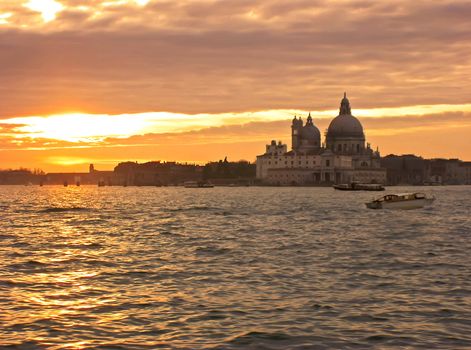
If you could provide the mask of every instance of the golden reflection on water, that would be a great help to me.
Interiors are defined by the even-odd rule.
[[[424,345],[434,331],[440,348],[446,348],[450,339],[468,336],[460,329],[450,330],[445,319],[454,319],[455,324],[469,318],[467,303],[467,280],[469,237],[459,233],[468,228],[469,211],[456,204],[437,225],[425,225],[437,212],[398,213],[399,219],[387,223],[392,232],[380,230],[379,220],[390,220],[381,213],[370,213],[341,200],[343,194],[333,193],[328,189],[240,189],[227,195],[231,189],[216,188],[196,195],[177,189],[70,187],[46,187],[40,188],[21,187],[0,193],[0,208],[3,198],[12,198],[6,205],[12,218],[0,240],[0,272],[6,272],[0,279],[0,300],[6,300],[0,307],[0,344],[20,344],[25,340],[54,349],[88,349],[100,344],[125,346],[126,342],[157,348],[162,344],[169,347],[200,348],[204,346],[246,348],[253,345],[282,348],[283,339],[309,346],[325,338],[325,348],[340,348],[363,345],[367,348],[380,345],[381,337],[368,340],[371,335],[388,335],[383,344],[395,339],[397,349],[403,344]],[[443,232],[454,226],[456,232],[451,241]],[[412,331],[416,333],[406,340],[396,335]],[[44,211],[48,208],[82,208],[78,210]]]
[[[119,301],[121,293],[107,290],[97,282],[101,267],[98,260],[102,254],[106,254],[108,249],[101,249],[100,242],[106,239],[92,235],[73,220],[82,220],[81,213],[67,213],[45,217],[50,220],[47,233],[38,226],[38,241],[25,236],[26,240],[40,247],[25,258],[31,265],[31,271],[15,274],[11,279],[14,283],[10,296],[14,305],[21,306],[16,310],[7,312],[4,318],[5,325],[29,329],[41,326],[53,333],[59,323],[63,329],[83,326],[87,322],[90,326],[119,321],[128,317],[123,312],[104,312],[97,317],[87,315],[87,311],[114,305]],[[43,207],[62,208],[72,207],[85,208],[90,205],[90,198],[82,202],[80,188],[57,195],[57,190],[45,189],[51,192],[51,196],[44,199]],[[28,340],[47,346],[57,345],[43,332],[35,332],[30,330]],[[85,349],[91,343],[81,340],[66,339],[60,347],[70,349]],[[113,237],[106,237],[108,247],[124,242],[113,242]],[[98,249],[89,249],[93,244],[98,245]],[[46,271],[39,273],[39,269]],[[27,288],[16,286],[28,286]]]
[[[154,293],[132,285],[110,286],[112,279],[122,279],[109,255],[123,264],[120,268],[132,271],[135,258],[127,254],[136,248],[128,238],[124,240],[120,234],[113,235],[114,227],[107,226],[100,229],[93,223],[100,221],[100,212],[88,191],[95,192],[94,188],[83,186],[79,188],[42,188],[44,196],[38,203],[38,208],[79,208],[79,210],[36,214],[34,219],[42,223],[34,229],[29,229],[19,236],[29,246],[34,246],[35,250],[24,255],[18,247],[18,262],[23,270],[11,276],[15,286],[10,292],[12,304],[18,306],[15,310],[8,311],[4,318],[6,326],[23,329],[23,335],[27,334],[29,340],[50,348],[85,349],[93,345],[84,339],[74,339],[76,331],[88,333],[93,329],[108,331],[114,327],[139,333],[143,330],[140,325],[129,324],[122,328],[132,314],[133,303],[140,303],[138,296],[142,295],[143,305],[162,305],[171,301],[171,298],[183,297],[182,293],[176,291],[170,295],[158,294],[158,283],[153,287]],[[166,263],[159,267],[163,273],[172,273],[178,270],[175,265]],[[63,339],[64,335],[56,336],[55,342],[50,340],[59,332],[74,334],[72,338]],[[158,256],[163,262],[171,257],[171,253],[163,253]],[[99,277],[103,273],[109,273],[111,277]],[[57,339],[62,339],[61,346],[57,345]],[[119,229],[126,230],[125,224]],[[165,223],[172,221],[163,219]],[[127,232],[132,231],[131,225]],[[143,272],[137,269],[137,274]]]

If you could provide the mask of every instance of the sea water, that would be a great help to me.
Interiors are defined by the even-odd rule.
[[[23,349],[305,349],[358,349],[377,348],[470,349],[471,343],[471,187],[389,188],[387,192],[424,191],[438,198],[431,208],[407,211],[369,210],[363,204],[377,194],[366,192],[337,192],[330,188],[221,187],[200,189],[142,187],[48,186],[0,186],[0,345]]]

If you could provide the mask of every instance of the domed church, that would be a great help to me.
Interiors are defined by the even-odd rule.
[[[362,154],[365,150],[365,137],[362,126],[359,120],[352,115],[349,101],[344,92],[344,97],[341,102],[339,115],[332,120],[327,131],[326,140],[326,146],[333,151],[345,154]]]
[[[262,155],[257,156],[257,178],[268,184],[287,185],[326,185],[336,183],[349,183],[354,181],[365,183],[386,183],[386,170],[381,168],[379,151],[373,151],[366,141],[363,128],[359,120],[352,115],[350,103],[345,92],[340,104],[339,114],[331,121],[326,133],[325,144],[321,144],[321,134],[309,112],[305,125],[301,117],[295,116],[292,121],[291,130],[292,139],[291,151],[287,151],[287,146],[280,142],[272,141],[270,145],[266,145],[266,152]]]

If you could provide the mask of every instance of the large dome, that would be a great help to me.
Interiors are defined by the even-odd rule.
[[[338,136],[353,137],[364,137],[363,128],[361,124],[357,118],[351,115],[340,115],[332,120],[328,128],[328,132],[329,136],[340,137]]]
[[[332,120],[328,128],[328,137],[357,137],[364,138],[363,128],[359,120],[355,117],[351,115],[350,103],[345,94],[341,102],[340,111],[339,115]]]

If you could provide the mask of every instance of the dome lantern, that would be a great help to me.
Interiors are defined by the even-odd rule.
[[[313,122],[310,111],[309,114],[309,116],[308,114],[306,125],[313,125]]]
[[[351,109],[349,101],[347,97],[346,96],[346,92],[344,92],[344,96],[341,102],[340,108],[339,115],[351,115]]]

